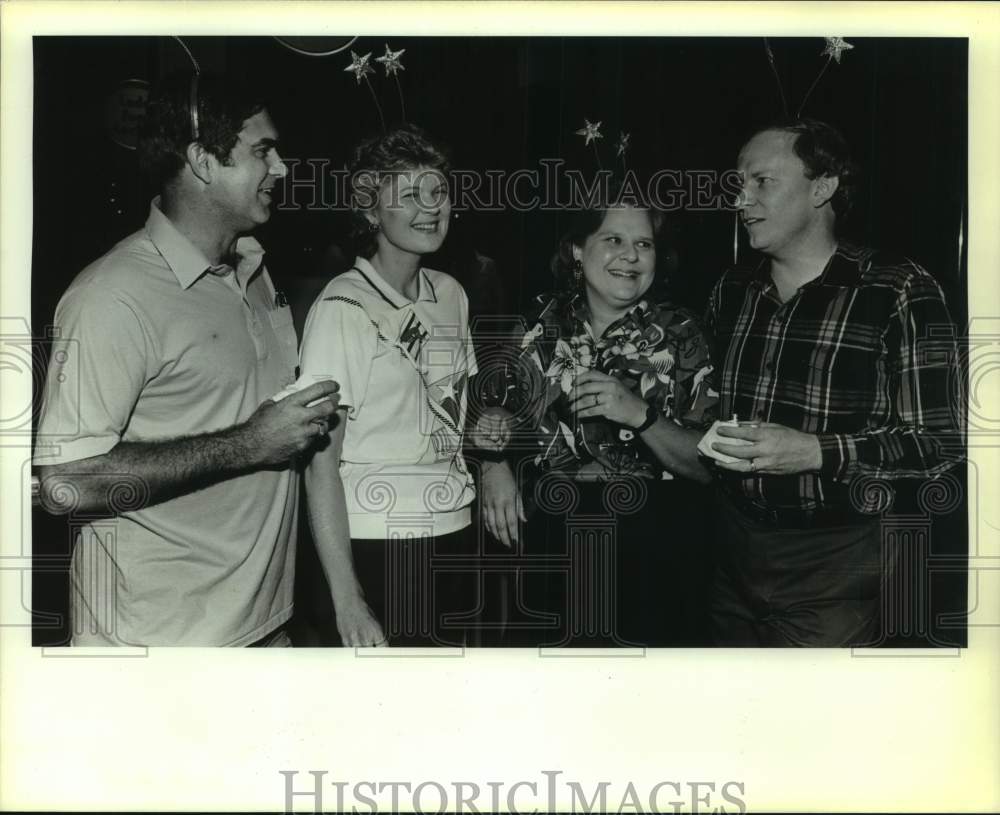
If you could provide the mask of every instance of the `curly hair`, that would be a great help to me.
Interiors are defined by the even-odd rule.
[[[447,176],[450,170],[449,150],[416,125],[404,124],[385,133],[368,138],[357,146],[348,165],[351,197],[351,234],[357,254],[370,259],[375,253],[377,244],[375,236],[371,231],[365,213],[377,206],[382,182],[394,173],[421,168],[428,168]]]
[[[571,211],[569,227],[563,235],[549,266],[555,279],[556,291],[563,294],[577,293],[582,285],[575,277],[576,261],[573,254],[574,247],[582,248],[588,238],[599,230],[609,210],[618,207],[631,206],[648,212],[653,229],[653,235],[656,252],[656,275],[653,286],[665,290],[667,269],[676,259],[667,242],[669,227],[665,212],[652,206],[643,198],[628,194],[621,183],[608,190],[594,206]]]
[[[246,120],[265,109],[265,103],[243,83],[232,79],[210,74],[197,74],[197,85],[194,91],[195,74],[172,74],[157,83],[150,95],[145,116],[139,130],[138,156],[141,169],[161,188],[176,177],[184,165],[188,145],[196,141],[226,166],[231,162],[231,154]],[[194,96],[198,121],[198,132],[195,138],[192,110]]]
[[[789,119],[777,120],[755,131],[745,140],[744,145],[757,135],[770,131],[784,132],[795,136],[792,149],[805,166],[806,178],[813,179],[824,176],[837,177],[838,187],[830,201],[832,208],[839,220],[850,214],[857,191],[859,168],[852,158],[850,148],[841,133],[832,126],[822,121],[808,118]]]

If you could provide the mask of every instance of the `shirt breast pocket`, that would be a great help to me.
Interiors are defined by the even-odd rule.
[[[293,380],[298,363],[298,354],[297,339],[291,310],[289,306],[282,306],[268,312],[269,320],[280,350],[282,360],[286,365]]]
[[[857,342],[827,349],[822,349],[810,358],[805,367],[806,399],[812,403],[823,405],[825,410],[831,414],[847,414],[866,410],[872,402],[873,395],[885,378],[884,357],[881,346],[876,342]]]

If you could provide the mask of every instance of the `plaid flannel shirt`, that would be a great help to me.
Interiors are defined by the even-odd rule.
[[[868,249],[839,245],[824,271],[782,304],[765,260],[753,270],[730,269],[716,284],[707,307],[706,326],[714,336],[721,417],[777,423],[818,436],[822,454],[821,471],[784,476],[719,473],[724,488],[752,515],[793,524],[831,523],[885,509],[886,490],[871,489],[872,479],[936,476],[961,460],[963,381],[957,355],[954,330],[940,287],[927,272],[909,260],[890,260]]]

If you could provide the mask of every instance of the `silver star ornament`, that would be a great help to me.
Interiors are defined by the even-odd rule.
[[[585,127],[575,132],[576,135],[585,136],[585,146],[589,145],[594,139],[601,139],[604,137],[600,132],[600,128],[603,122],[598,122],[594,125],[585,118]]]
[[[629,147],[630,138],[630,134],[622,132],[620,134],[620,138],[617,144],[617,149],[616,156],[623,156]]]
[[[384,55],[375,59],[375,61],[383,65],[387,76],[395,75],[399,71],[406,69],[401,63],[400,58],[405,51],[405,48],[398,51],[392,51],[386,42]]]
[[[374,74],[374,70],[369,63],[371,52],[359,57],[357,53],[352,50],[351,53],[352,60],[351,64],[344,69],[345,72],[354,72],[358,85],[366,75]]]
[[[821,55],[825,55],[831,57],[839,64],[841,60],[842,53],[846,50],[850,50],[855,47],[840,37],[825,37],[825,47]]]

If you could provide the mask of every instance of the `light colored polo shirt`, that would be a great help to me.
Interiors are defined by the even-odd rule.
[[[468,300],[461,286],[449,275],[429,269],[420,269],[417,301],[411,302],[382,279],[368,260],[358,258],[353,269],[331,280],[312,307],[305,323],[301,353],[301,383],[329,377],[340,384],[340,405],[348,408],[341,467],[352,538],[385,539],[440,535],[458,531],[471,523],[469,506],[476,493],[461,451],[469,379],[477,370],[468,324]]]
[[[128,237],[78,275],[56,307],[57,335],[48,372],[41,417],[37,429],[34,462],[40,465],[70,462],[106,453],[120,442],[151,442],[217,431],[245,421],[262,402],[295,379],[296,339],[289,307],[278,307],[276,294],[263,263],[263,249],[250,237],[237,242],[238,268],[214,267],[164,216],[154,199],[145,228]],[[267,634],[291,616],[298,481],[291,466],[232,478],[147,508],[128,511],[129,490],[142,487],[125,476],[117,494],[123,511],[114,518],[89,520],[70,514],[77,537],[70,574],[74,645],[244,645]]]

